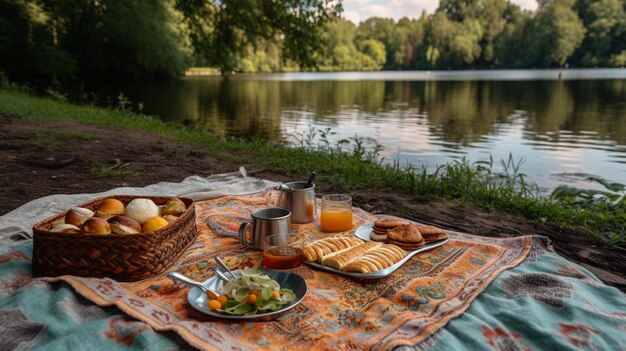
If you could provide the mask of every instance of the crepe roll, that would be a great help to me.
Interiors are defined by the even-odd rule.
[[[341,270],[345,265],[351,261],[356,259],[366,254],[370,250],[381,246],[384,244],[377,242],[366,242],[351,248],[347,249],[338,253],[326,256],[322,258],[322,264]]]
[[[385,252],[381,251],[381,247],[368,253],[369,256],[373,256],[377,258],[380,261],[385,262],[383,263],[387,266],[383,267],[386,268],[394,264],[395,264],[394,258],[389,255],[390,254],[385,254]]]

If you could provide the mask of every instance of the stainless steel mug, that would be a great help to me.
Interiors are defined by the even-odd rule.
[[[315,183],[308,186],[306,181],[297,181],[295,182],[285,183],[278,187],[282,191],[280,193],[277,206],[291,211],[293,223],[308,223],[314,221],[316,218],[316,208]]]
[[[252,222],[243,222],[239,228],[239,242],[243,245],[259,249],[260,248],[265,237],[276,234],[282,234],[291,235],[291,211],[281,208],[273,207],[256,210],[251,213]],[[247,229],[251,224],[251,240],[248,240],[246,233]]]

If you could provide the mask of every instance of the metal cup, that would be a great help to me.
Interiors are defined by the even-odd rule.
[[[312,184],[307,187],[307,181],[296,181],[294,182],[286,183],[280,186],[281,193],[278,200],[278,207],[280,207],[291,211],[293,223],[308,223],[314,221],[316,218],[316,208],[315,185]]]
[[[277,234],[291,235],[291,212],[285,209],[273,207],[256,210],[251,213],[252,222],[244,222],[240,225],[238,235],[240,244],[258,249],[261,248],[264,238]],[[247,228],[251,225],[252,227],[252,234],[250,241],[246,236]]]

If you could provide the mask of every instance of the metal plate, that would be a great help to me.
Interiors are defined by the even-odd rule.
[[[373,272],[366,273],[348,272],[341,271],[331,267],[314,262],[304,262],[307,264],[318,269],[345,276],[353,278],[364,279],[378,279],[383,278],[389,275],[399,268],[416,254],[436,248],[446,243],[449,239],[439,241],[430,243],[416,250],[411,251],[405,250],[407,252],[407,256],[400,261],[385,269]],[[372,230],[373,224],[367,224],[357,228],[354,235],[365,241],[371,241],[370,236]]]
[[[307,293],[308,289],[305,280],[299,275],[294,273],[263,269],[259,269],[264,273],[267,274],[270,278],[278,282],[281,288],[287,288],[292,290],[296,294],[296,299],[289,304],[278,310],[250,316],[239,316],[219,313],[208,308],[208,298],[204,292],[198,287],[191,288],[187,296],[189,302],[193,308],[210,316],[222,319],[250,321],[266,321],[274,319],[293,308],[301,302]],[[225,282],[216,275],[201,284],[217,292],[221,290]],[[238,270],[232,272],[238,277],[242,272]]]

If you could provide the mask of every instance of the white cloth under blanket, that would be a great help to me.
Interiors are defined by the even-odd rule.
[[[19,242],[32,239],[32,226],[38,222],[63,211],[97,197],[116,194],[133,195],[157,195],[186,197],[196,200],[204,200],[226,195],[240,195],[258,192],[280,184],[271,181],[253,178],[247,175],[245,168],[240,167],[239,172],[213,175],[208,177],[190,176],[179,183],[167,182],[156,183],[145,187],[124,187],[112,189],[104,192],[88,194],[60,194],[47,196],[31,201],[0,217],[0,248]]]

